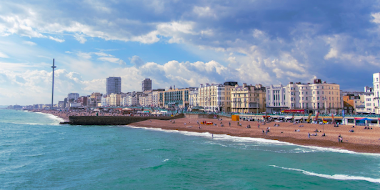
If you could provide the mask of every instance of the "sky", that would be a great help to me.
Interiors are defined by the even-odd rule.
[[[54,103],[64,99],[68,93],[78,93],[82,96],[97,92],[105,93],[106,89],[105,81],[108,76],[122,77],[122,92],[141,91],[141,81],[145,78],[151,78],[154,88],[185,87],[195,87],[207,83],[213,84],[234,81],[241,83],[267,85],[294,82],[306,83],[318,78],[328,82],[340,84],[341,91],[363,91],[363,86],[372,86],[372,74],[380,71],[379,53],[380,47],[380,2],[369,0],[326,0],[316,1],[294,0],[196,0],[189,1],[169,0],[86,0],[70,1],[22,0],[16,1],[2,0],[0,6],[0,105],[18,104],[22,105],[51,103],[52,71],[51,67],[54,57],[56,66],[55,75]]]

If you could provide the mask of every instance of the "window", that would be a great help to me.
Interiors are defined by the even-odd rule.
[[[308,100],[308,97],[306,97],[306,100]]]
[[[317,94],[319,94],[319,91],[317,91]]]
[[[302,100],[304,100],[304,97],[302,97]]]
[[[319,100],[319,97],[317,97],[317,100]]]
[[[322,91],[322,94],[324,94],[324,91]]]

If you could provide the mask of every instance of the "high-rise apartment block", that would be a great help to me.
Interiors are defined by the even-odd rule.
[[[152,90],[152,80],[148,78],[145,78],[142,82],[142,90],[143,92],[146,91]]]
[[[108,79],[107,77],[106,84],[106,94],[109,95],[113,93],[116,94],[120,94],[121,92],[121,77],[109,77]]]

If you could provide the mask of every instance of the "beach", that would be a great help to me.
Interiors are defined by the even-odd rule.
[[[369,153],[380,153],[380,127],[374,127],[371,129],[364,129],[364,126],[340,125],[336,127],[332,124],[326,124],[322,125],[318,124],[300,123],[278,122],[262,123],[254,121],[239,121],[240,126],[237,121],[233,121],[229,118],[215,119],[191,118],[183,118],[168,121],[166,120],[148,120],[131,124],[131,126],[154,128],[159,128],[169,130],[189,131],[202,133],[207,132],[211,134],[225,134],[240,137],[248,137],[268,139],[291,143],[299,145],[312,146],[331,148],[348,150],[356,152]],[[41,112],[58,116],[67,121],[70,115],[88,115],[85,113],[76,113],[45,110]],[[212,122],[212,125],[201,124],[203,121]],[[251,128],[246,128],[249,124]],[[96,114],[87,114],[91,116]],[[351,129],[355,132],[350,132]]]
[[[354,127],[347,125],[340,125],[336,127],[332,124],[325,124],[325,125],[301,123],[296,124],[283,122],[273,122],[264,124],[262,123],[251,121],[240,121],[241,127],[237,122],[227,118],[222,120],[214,119],[197,119],[181,118],[174,121],[154,120],[149,120],[130,124],[137,127],[160,128],[170,130],[174,130],[200,132],[207,132],[213,134],[227,134],[232,136],[260,138],[276,140],[301,145],[314,146],[350,150],[350,151],[368,153],[380,153],[380,127],[375,127],[371,129],[364,129],[364,126],[358,126]],[[201,122],[203,121],[212,122],[218,125],[208,125],[202,124],[198,125],[197,121]],[[342,142],[338,142],[338,138],[339,134],[342,138]],[[308,133],[313,134],[317,134],[317,136],[308,136]],[[251,126],[251,128],[247,128],[247,124]],[[321,136],[324,132],[327,136]],[[225,126],[221,127],[221,122]],[[269,127],[269,132],[265,132]],[[322,132],[313,132],[317,130]],[[230,122],[232,126],[228,126]],[[350,132],[353,128],[354,132]],[[299,132],[294,131],[299,129]],[[273,126],[277,124],[280,126]]]

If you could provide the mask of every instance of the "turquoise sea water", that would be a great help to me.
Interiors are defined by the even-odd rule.
[[[233,137],[225,135],[214,135],[213,139],[209,133],[198,133],[171,131],[120,126],[81,126],[59,125],[59,119],[51,115],[3,109],[0,113],[0,189],[380,189],[380,154],[363,154],[322,148],[298,146],[279,142],[260,139]]]

